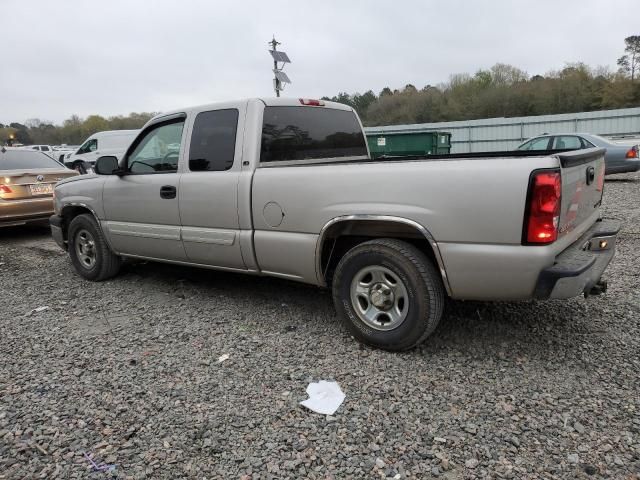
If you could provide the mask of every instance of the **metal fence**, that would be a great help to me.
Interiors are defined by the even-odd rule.
[[[613,137],[640,135],[640,108],[634,108],[565,114],[476,120],[419,124],[368,127],[364,130],[369,134],[409,133],[413,132],[444,131],[452,133],[452,153],[460,153],[486,151],[511,150],[526,139],[544,133],[558,133],[577,132],[598,134]]]

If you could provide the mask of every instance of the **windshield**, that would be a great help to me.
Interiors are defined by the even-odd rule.
[[[36,169],[48,169],[59,168],[62,166],[47,155],[37,151],[33,151],[25,150],[21,151],[17,150],[6,150],[3,154],[0,149],[0,170],[13,170]]]

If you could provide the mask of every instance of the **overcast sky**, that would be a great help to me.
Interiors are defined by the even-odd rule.
[[[0,123],[37,118],[58,123],[74,114],[84,116],[95,113],[107,116],[142,111],[162,111],[180,107],[253,96],[272,96],[272,66],[267,44],[274,33],[293,62],[285,70],[294,83],[286,88],[285,95],[297,97],[331,96],[340,92],[380,91],[383,87],[400,88],[410,82],[419,88],[447,80],[451,73],[474,72],[500,62],[515,65],[534,75],[560,68],[567,62],[582,61],[592,66],[607,65],[615,69],[615,60],[622,54],[624,37],[640,33],[638,0],[535,0],[523,1],[402,0],[228,1],[190,0],[0,0],[0,42],[3,54],[0,63]]]

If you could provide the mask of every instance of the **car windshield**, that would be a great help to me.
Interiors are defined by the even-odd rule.
[[[60,168],[60,164],[47,155],[37,151],[21,150],[6,150],[3,152],[0,148],[0,170],[12,170],[35,169]]]

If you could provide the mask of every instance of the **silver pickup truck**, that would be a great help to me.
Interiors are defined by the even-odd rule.
[[[115,157],[98,158],[95,175],[74,177],[60,182],[55,189],[55,215],[51,217],[52,237],[67,251],[78,274],[95,282],[115,276],[125,257],[285,278],[331,288],[337,312],[353,336],[371,345],[390,350],[407,350],[424,341],[435,329],[443,313],[445,295],[455,299],[496,300],[550,299],[601,293],[607,285],[600,277],[614,254],[618,225],[599,219],[604,182],[604,150],[594,149],[571,152],[535,151],[371,159],[359,119],[350,106],[308,99],[252,99],[183,109],[155,117],[144,126],[119,163]]]

